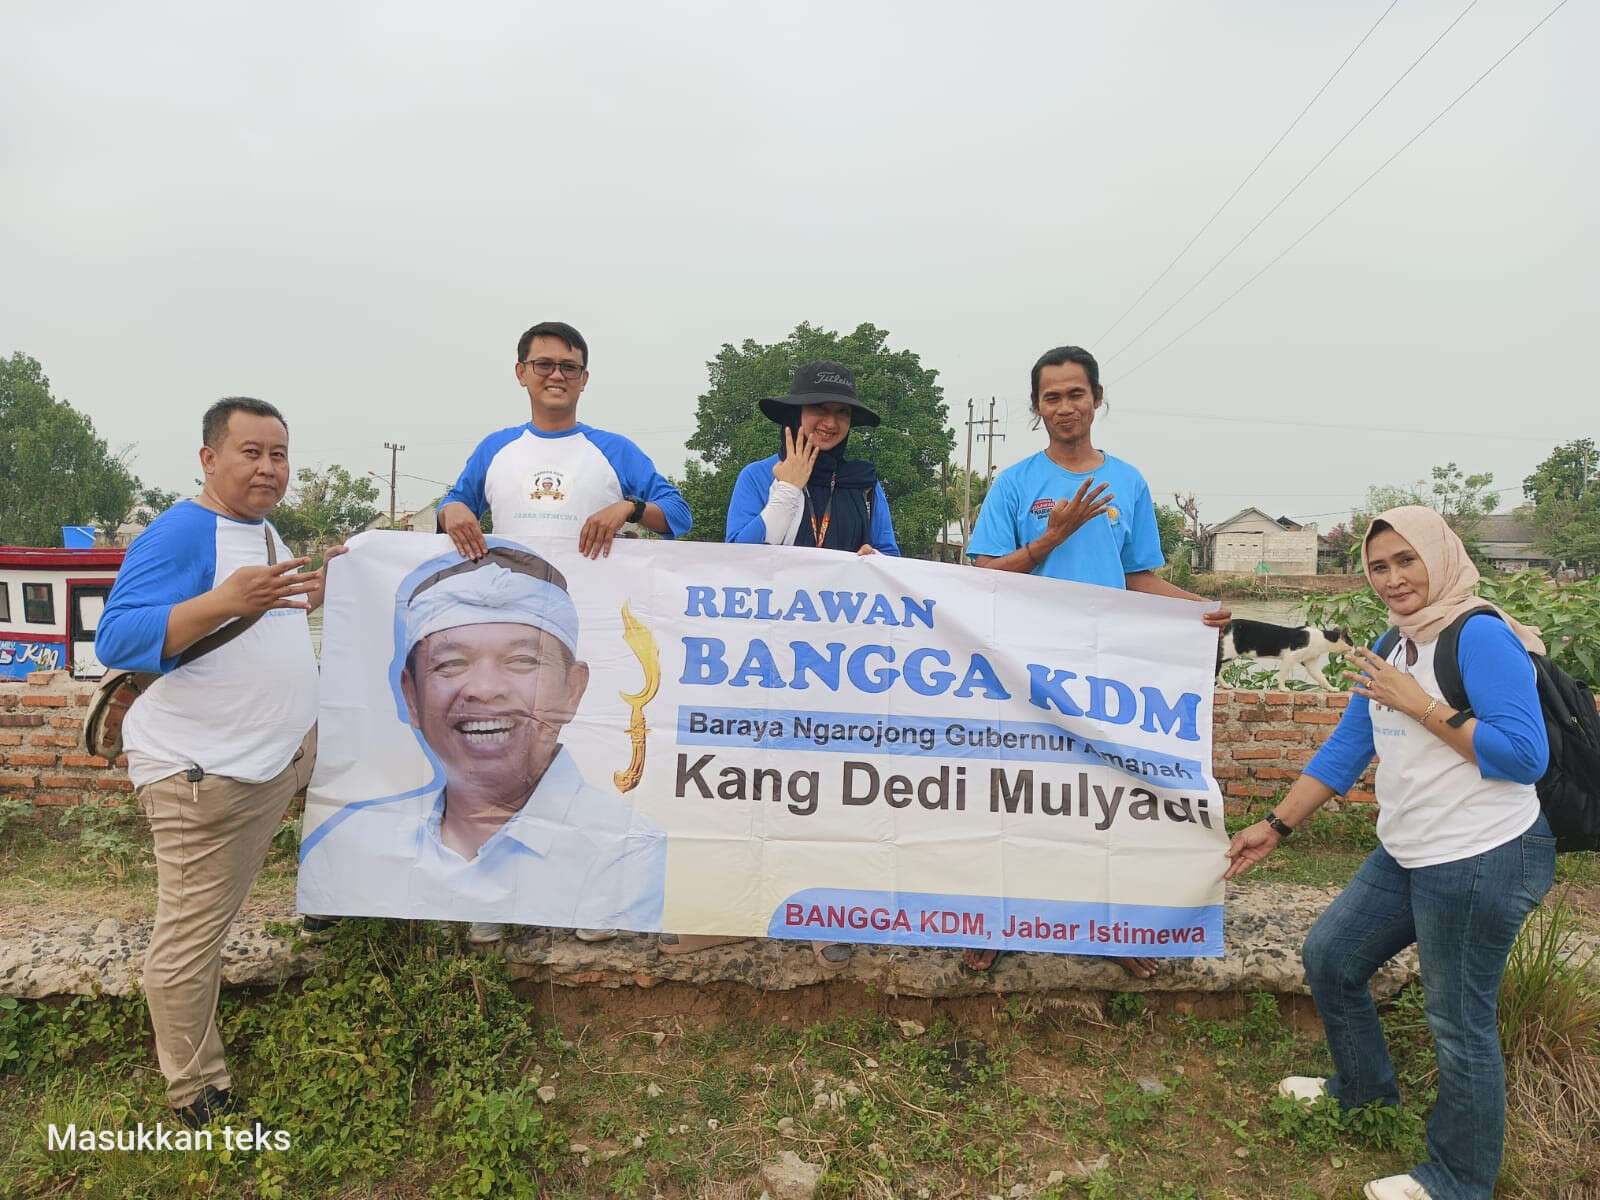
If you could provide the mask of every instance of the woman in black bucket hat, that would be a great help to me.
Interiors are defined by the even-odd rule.
[[[874,464],[868,460],[845,458],[845,444],[853,426],[878,427],[881,418],[857,397],[853,373],[841,363],[825,360],[802,364],[796,371],[787,397],[760,399],[760,411],[783,429],[780,452],[747,465],[736,480],[727,517],[725,541],[834,549],[860,554],[885,553],[899,556],[888,504]],[[813,941],[815,957],[824,970],[841,971],[853,954],[852,946],[841,942]]]
[[[727,542],[828,548],[854,552],[899,554],[888,503],[872,461],[845,458],[845,445],[853,426],[877,427],[881,418],[857,397],[853,372],[838,362],[816,361],[798,367],[788,396],[760,399],[760,411],[783,428],[781,452],[745,466],[733,489],[726,525]]]
[[[816,361],[799,366],[787,397],[760,399],[760,411],[782,427],[781,451],[744,467],[733,489],[726,525],[726,542],[837,549],[862,555],[877,553],[900,555],[886,497],[872,461],[844,458],[844,444],[853,425],[878,426],[880,417],[857,397],[853,372],[836,361]],[[745,939],[734,936],[661,934],[660,947],[664,954],[683,954]],[[850,944],[824,940],[811,942],[818,966],[832,974],[843,970],[854,954]]]

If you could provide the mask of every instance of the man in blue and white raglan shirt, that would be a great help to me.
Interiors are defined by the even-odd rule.
[[[473,452],[457,481],[438,506],[437,529],[450,536],[459,554],[476,562],[488,551],[479,519],[490,511],[496,534],[517,541],[535,535],[577,537],[580,553],[592,558],[608,555],[612,541],[626,522],[675,539],[690,531],[692,515],[681,495],[629,438],[578,422],[577,403],[589,379],[587,342],[572,325],[555,321],[537,323],[520,335],[515,376],[530,398],[530,421],[488,435]],[[492,922],[472,922],[467,936],[473,942],[492,942],[504,936],[505,926]],[[578,930],[583,940],[601,940],[615,935],[609,930]]]
[[[541,322],[523,333],[518,344],[515,375],[530,397],[531,420],[496,432],[482,440],[437,511],[438,530],[449,535],[460,554],[476,561],[487,551],[478,518],[492,511],[495,533],[517,540],[533,535],[577,537],[580,552],[594,559],[608,553],[613,537],[629,521],[669,538],[682,536],[691,528],[690,510],[676,489],[657,472],[651,460],[627,437],[581,424],[577,419],[578,400],[589,379],[587,343],[576,329],[562,322]]]
[[[291,798],[307,784],[314,764],[319,678],[306,616],[322,602],[326,572],[298,573],[308,560],[294,557],[266,518],[288,489],[287,426],[277,408],[258,400],[234,396],[211,406],[202,423],[203,492],[166,510],[131,544],[99,622],[95,653],[106,666],[161,674],[130,706],[121,730],[130,776],[151,826],[158,869],[158,903],[142,979],[168,1099],[185,1123],[195,1127],[236,1108],[216,1021],[223,941],[256,876]],[[239,620],[252,620],[242,633],[188,661],[182,655],[213,632]]]

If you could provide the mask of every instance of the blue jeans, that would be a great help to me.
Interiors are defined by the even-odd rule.
[[[1427,1160],[1409,1172],[1438,1200],[1476,1200],[1491,1197],[1499,1171],[1504,1141],[1505,1081],[1497,1024],[1498,995],[1509,951],[1527,915],[1539,904],[1554,880],[1554,840],[1542,814],[1528,832],[1484,853],[1448,863],[1413,869],[1402,868],[1380,845],[1312,928],[1302,952],[1308,980],[1325,1029],[1336,1073],[1327,1083],[1328,1091],[1348,1109],[1376,1101],[1399,1104],[1395,1073],[1368,983],[1382,965],[1412,943],[1418,945],[1427,1021],[1435,1042],[1439,1074],[1437,1102],[1426,1129]]]

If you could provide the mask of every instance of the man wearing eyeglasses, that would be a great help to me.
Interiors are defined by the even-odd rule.
[[[454,487],[442,500],[436,517],[439,531],[448,534],[460,554],[475,561],[487,553],[479,518],[491,511],[496,533],[516,540],[533,535],[577,536],[580,552],[593,559],[609,553],[613,538],[630,521],[669,538],[684,535],[692,525],[689,509],[677,490],[657,471],[649,458],[627,437],[581,424],[577,418],[578,401],[589,379],[586,341],[574,327],[562,322],[540,322],[519,338],[515,374],[530,398],[531,421],[489,434],[472,454]]]
[[[518,342],[515,374],[530,398],[531,421],[489,434],[473,452],[454,487],[442,500],[437,513],[437,530],[449,535],[459,554],[475,562],[488,553],[479,517],[490,511],[496,534],[518,541],[532,535],[577,537],[580,552],[593,559],[607,554],[622,525],[632,522],[669,537],[680,537],[692,527],[689,508],[677,490],[657,471],[649,458],[627,437],[581,424],[577,418],[578,400],[589,379],[587,343],[577,329],[563,322],[540,322],[524,332]],[[497,941],[505,935],[505,926],[497,922],[471,922],[468,939],[479,944]],[[597,942],[615,936],[614,929],[579,929],[578,938]]]

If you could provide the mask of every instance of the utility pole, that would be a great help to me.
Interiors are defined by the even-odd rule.
[[[405,450],[405,446],[401,444],[385,442],[383,446],[391,451],[391,470],[389,487],[390,495],[389,513],[390,519],[390,528],[393,528],[396,522],[396,496],[397,458],[398,452]]]
[[[945,562],[945,545],[948,533],[948,510],[946,506],[949,501],[948,472],[948,462],[941,462],[940,483],[941,507],[941,525],[939,541],[936,552],[936,561]]]
[[[987,425],[988,432],[977,435],[987,442],[986,482],[992,482],[994,468],[993,463],[993,441],[998,438],[1003,440],[1006,435],[1002,433],[994,433],[994,427],[996,423],[995,412],[996,400],[992,395],[989,406],[989,415],[986,422],[981,422]]]
[[[966,449],[966,464],[963,479],[963,503],[960,524],[962,535],[962,553],[964,558],[970,535],[968,527],[970,508],[970,489],[973,428],[975,421],[973,414],[974,399],[968,398],[968,417],[966,423],[967,438]]]
[[[1002,439],[1007,435],[993,432],[997,421],[995,414],[996,399],[991,395],[988,417],[981,419],[974,416],[974,399],[968,399],[966,467],[963,479],[963,501],[961,517],[961,525],[963,540],[963,556],[970,533],[968,528],[971,505],[972,446],[974,436],[986,442],[986,483],[992,480],[993,470],[993,442],[996,437]],[[974,435],[973,426],[984,426],[987,431]]]

